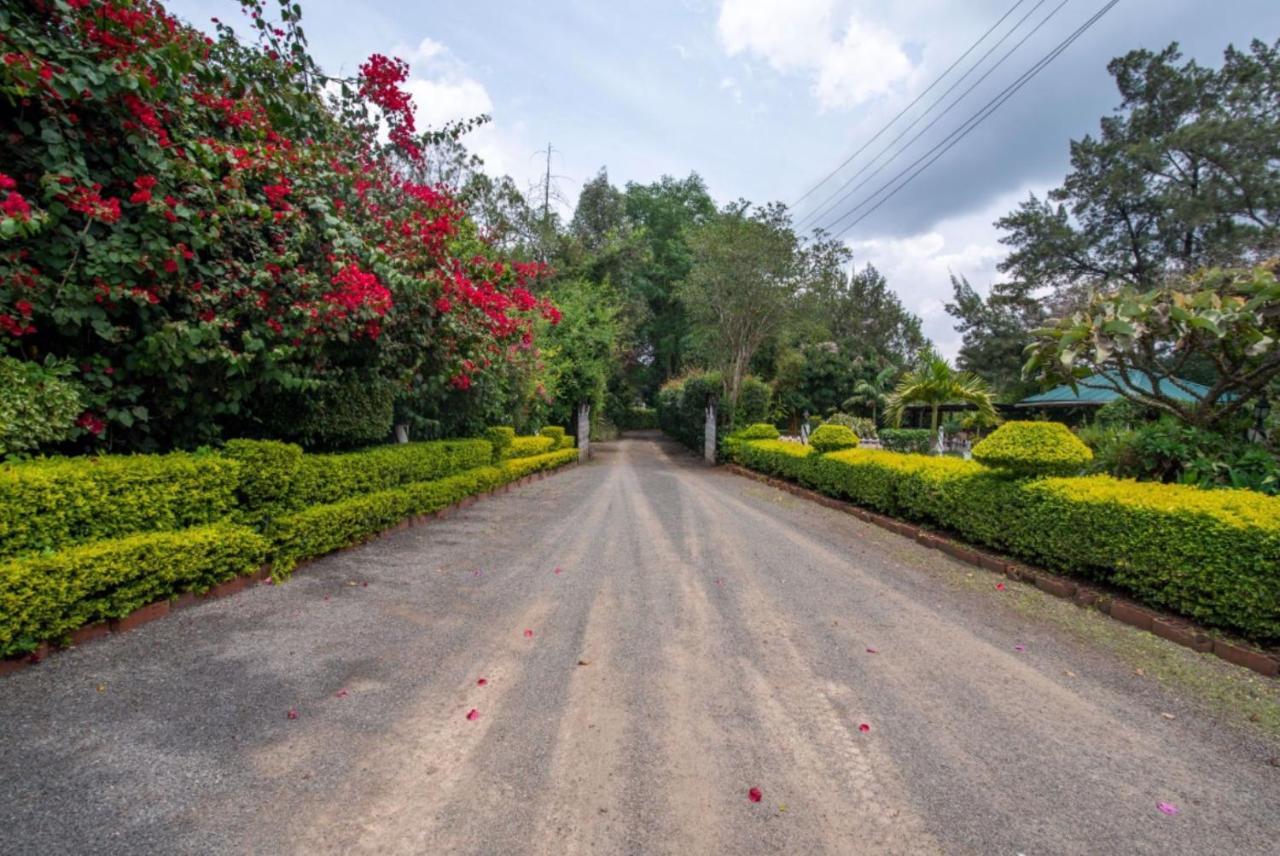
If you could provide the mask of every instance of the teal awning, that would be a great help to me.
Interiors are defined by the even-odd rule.
[[[1080,379],[1075,390],[1069,385],[1062,385],[1024,399],[1014,406],[1022,408],[1058,407],[1092,407],[1101,406],[1122,397],[1116,387],[1121,387],[1139,394],[1152,394],[1152,379],[1143,371],[1128,371],[1129,383],[1125,382],[1118,371],[1108,371]],[[1183,402],[1198,402],[1209,392],[1209,388],[1201,384],[1181,379],[1162,378],[1157,382],[1161,395]],[[1223,395],[1222,400],[1229,400],[1235,396]]]

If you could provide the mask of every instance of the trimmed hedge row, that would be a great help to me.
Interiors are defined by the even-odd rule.
[[[453,504],[464,498],[493,489],[539,470],[553,468],[577,459],[575,450],[561,450],[541,455],[510,459],[495,466],[480,467],[439,480],[414,483],[391,489],[352,497],[336,503],[312,507],[275,520],[268,534],[275,545],[273,564],[276,573],[287,573],[299,562],[361,542],[409,517],[430,513]]]
[[[32,462],[0,468],[0,657],[31,651],[42,641],[56,641],[83,624],[125,616],[142,606],[190,591],[201,592],[215,584],[273,561],[277,573],[286,573],[299,561],[356,543],[409,517],[433,511],[529,474],[577,460],[571,437],[514,438],[516,456],[493,464],[493,448],[487,440],[461,440],[389,446],[345,454],[305,455],[294,445],[271,441],[231,441],[222,454],[105,457]],[[566,439],[570,448],[551,451]]]
[[[258,569],[268,560],[269,542],[250,528],[225,523],[170,532],[149,533],[68,548],[56,553],[0,562],[0,657],[32,651],[42,641],[59,639],[78,627],[108,619],[125,617],[142,606],[187,591],[203,592],[219,582]]]
[[[550,436],[523,436],[515,437],[509,445],[503,450],[502,459],[515,459],[545,454],[557,448],[559,440]]]
[[[230,517],[236,506],[241,467],[237,462],[216,454],[177,454],[41,460],[0,466],[0,559],[144,532],[176,530],[216,522]]]
[[[963,538],[1053,569],[1122,587],[1143,601],[1261,641],[1280,641],[1280,499],[1245,490],[1203,490],[1188,486],[1133,482],[1103,476],[1035,479],[1015,478],[972,461],[860,449],[810,456],[805,447],[776,440],[738,444],[734,458],[746,467],[800,482],[821,492],[888,514],[931,524],[953,531]]]

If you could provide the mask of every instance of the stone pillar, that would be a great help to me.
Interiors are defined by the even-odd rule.
[[[704,436],[704,460],[710,464],[715,464],[717,447],[716,435],[717,423],[717,404],[715,396],[708,396],[705,411]]]
[[[577,436],[579,451],[579,462],[585,462],[589,459],[590,409],[590,403],[579,403],[577,417]]]

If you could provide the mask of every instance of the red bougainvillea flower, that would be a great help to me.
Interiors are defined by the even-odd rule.
[[[471,709],[466,715],[466,719],[470,721],[474,721],[479,719],[480,715],[477,709]]]
[[[748,798],[750,802],[757,803],[762,800],[762,791],[757,787],[751,787],[748,791]]]
[[[524,634],[525,638],[532,638],[534,634],[531,629],[525,629]]]
[[[296,708],[290,708],[287,712],[287,718],[290,720],[295,720],[299,718],[299,714]]]
[[[1164,814],[1172,816],[1178,814],[1181,810],[1173,804],[1166,802],[1159,802],[1157,805],[1158,810]]]
[[[1004,591],[1006,587],[1004,583],[1000,582],[995,585],[995,589],[999,591]]]
[[[484,686],[488,684],[487,679],[483,678],[479,678],[477,682],[478,687],[479,686]]]
[[[862,723],[858,725],[858,730],[862,733],[868,733],[871,729],[870,725],[866,723]]]

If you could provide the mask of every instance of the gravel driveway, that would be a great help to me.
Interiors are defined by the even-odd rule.
[[[1280,772],[1272,732],[1213,705],[1212,696],[1239,691],[1263,705],[1274,705],[1274,683],[1131,630],[1080,610],[1018,584],[996,592],[997,578],[843,514],[719,470],[707,469],[664,441],[645,436],[598,446],[594,462],[310,566],[283,586],[261,586],[61,655],[0,682],[0,853],[741,854],[759,853],[1192,854],[1276,853],[1280,836]],[[1134,650],[1179,667],[1189,685],[1158,680],[1132,659]]]

